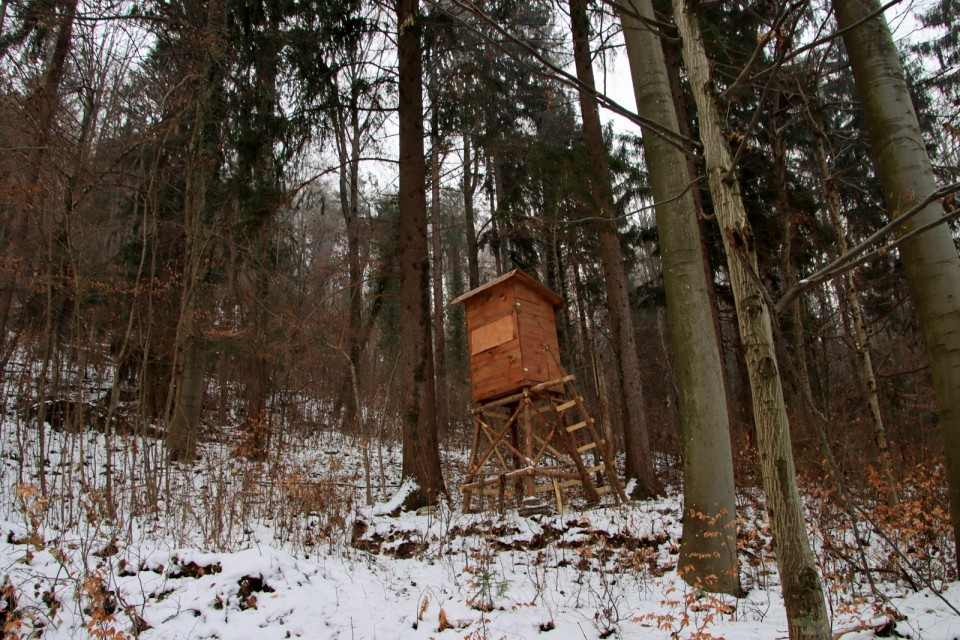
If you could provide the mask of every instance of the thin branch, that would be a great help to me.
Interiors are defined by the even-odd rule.
[[[610,111],[622,116],[661,138],[687,155],[696,155],[690,150],[699,148],[699,144],[629,110],[607,96],[587,86],[574,75],[564,70],[546,58],[528,42],[514,35],[483,12],[470,0],[453,0],[453,4],[469,12],[493,28],[496,32],[507,40],[520,46],[545,68],[540,70],[519,57],[516,53],[466,21],[458,14],[436,0],[428,0],[435,9],[444,13],[476,35],[498,48],[528,70],[541,76],[552,77],[568,87],[591,94],[603,106]]]
[[[960,616],[960,610],[954,605],[943,595],[942,590],[935,587],[926,577],[923,572],[918,569],[905,553],[901,551],[897,543],[890,538],[872,519],[862,508],[855,505],[854,507],[862,516],[866,521],[872,525],[875,533],[889,545],[891,549],[927,588],[949,608],[957,615]]]
[[[731,95],[746,81],[747,76],[752,69],[754,65],[760,58],[765,46],[772,37],[766,37],[758,44],[750,58],[740,74],[718,97],[722,100],[728,100]],[[801,8],[806,4],[808,0],[800,0],[786,9],[774,22],[771,26],[769,33],[773,34],[784,24],[789,16],[796,10]],[[783,55],[769,69],[775,69],[782,65],[783,60],[786,56],[786,50]]]
[[[783,59],[781,65],[791,61],[807,51],[833,41],[863,24],[883,14],[888,9],[905,1],[903,0],[890,0],[876,11],[871,13],[843,29],[837,30],[828,35],[813,41],[795,50]],[[751,83],[758,79],[765,74],[775,71],[779,65],[772,65],[760,71],[750,79]],[[736,82],[740,81],[739,77]]]
[[[656,20],[641,15],[634,7],[633,0],[601,0],[601,2],[623,13],[636,20],[644,25],[659,38],[667,42],[676,43],[680,41],[679,37],[676,32],[676,26],[670,23]]]
[[[960,217],[960,210],[956,211],[925,224],[892,242],[877,248],[864,255],[859,256],[869,247],[879,241],[905,222],[918,214],[933,202],[960,190],[960,182],[956,182],[937,189],[901,215],[896,217],[872,234],[865,240],[810,276],[801,280],[798,285],[786,292],[776,304],[776,313],[781,313],[801,295],[819,283],[840,275],[862,264],[872,258],[888,251],[932,228]]]

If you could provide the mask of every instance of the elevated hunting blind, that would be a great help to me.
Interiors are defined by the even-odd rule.
[[[465,304],[468,333],[473,402],[479,403],[511,393],[533,384],[545,382],[561,377],[560,367],[556,360],[559,350],[554,311],[563,306],[563,300],[558,295],[520,270],[514,270],[461,296],[453,302]]]
[[[574,376],[565,374],[561,365],[554,312],[564,304],[561,297],[520,270],[514,270],[461,296],[453,302],[465,304],[475,430],[470,461],[462,488],[465,512],[471,510],[474,495],[503,509],[507,500],[528,506],[543,505],[537,495],[550,491],[555,499],[558,511],[562,511],[566,490],[578,489],[576,496],[595,504],[603,493],[612,493],[616,500],[626,500],[610,451],[573,385]],[[592,457],[590,464],[583,462],[586,454]]]

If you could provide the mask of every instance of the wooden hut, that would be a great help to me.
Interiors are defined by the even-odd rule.
[[[566,374],[561,367],[554,312],[564,304],[558,295],[520,270],[514,270],[457,298],[453,303],[463,303],[466,309],[475,431],[472,450],[462,488],[465,512],[472,510],[475,496],[483,503],[494,501],[502,510],[509,499],[537,510],[542,504],[540,494],[553,494],[558,511],[562,511],[565,491],[576,489],[588,503],[596,503],[604,493],[612,493],[616,500],[626,500],[607,442],[596,427],[574,385],[574,376]],[[594,457],[590,464],[584,462],[583,455]]]
[[[457,298],[453,303],[464,303],[466,312],[473,402],[479,404],[517,391],[526,387],[560,378],[563,374],[558,363],[559,350],[554,311],[563,306],[563,300],[557,294],[520,270],[514,270]]]

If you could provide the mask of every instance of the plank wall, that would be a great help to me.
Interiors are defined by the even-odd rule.
[[[472,392],[473,402],[478,403],[511,393],[530,385],[558,378],[562,375],[552,354],[543,349],[545,342],[556,354],[558,348],[553,305],[534,289],[514,278],[483,292],[467,301],[467,322],[470,333],[470,353]]]

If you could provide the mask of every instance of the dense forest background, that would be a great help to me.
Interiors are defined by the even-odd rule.
[[[931,338],[932,314],[916,302],[924,276],[900,259],[908,240],[921,256],[932,233],[944,237],[956,260],[960,136],[959,31],[953,0],[930,4],[825,2],[543,2],[528,0],[323,1],[299,0],[3,0],[0,11],[0,356],[6,402],[42,496],[65,491],[75,473],[48,475],[46,423],[70,434],[96,428],[108,439],[103,474],[88,478],[103,514],[115,511],[118,498],[148,510],[178,465],[195,463],[207,443],[227,444],[238,459],[269,466],[310,434],[333,429],[363,451],[369,501],[378,447],[402,447],[404,474],[421,483],[414,508],[456,489],[436,453],[468,447],[473,434],[466,325],[457,296],[517,267],[533,275],[566,300],[556,317],[563,363],[624,457],[637,498],[677,491],[700,436],[684,425],[696,367],[677,363],[681,333],[715,338],[721,408],[701,411],[720,419],[733,487],[761,487],[766,455],[746,329],[751,311],[737,287],[754,287],[767,316],[797,476],[833,494],[850,515],[849,500],[896,510],[908,486],[932,488],[934,530],[949,536],[947,494],[959,496],[951,464],[954,411],[942,398],[960,392],[952,348]],[[872,104],[912,106],[937,191],[908,184],[891,205],[890,165],[875,130],[905,131],[891,119],[873,130]],[[907,96],[865,90],[851,34],[871,23],[887,34],[884,15],[910,34],[895,49]],[[682,200],[693,223],[686,238],[710,304],[696,313],[672,309],[672,249],[659,206]],[[604,85],[634,83],[640,105],[644,78],[654,74],[623,49],[630,28],[653,36],[675,125],[603,95]],[[671,148],[683,189],[661,198],[652,158],[666,158]],[[919,237],[890,222],[932,203],[942,208]],[[723,184],[734,184],[744,212],[739,227],[725,223]],[[159,437],[164,445],[111,456],[111,440]],[[728,161],[716,182],[710,141],[719,139]],[[960,310],[938,316],[947,333],[960,335]],[[698,76],[693,42],[700,42],[707,82]],[[960,300],[960,290],[948,283],[933,298]],[[621,124],[599,128],[597,106]]]

